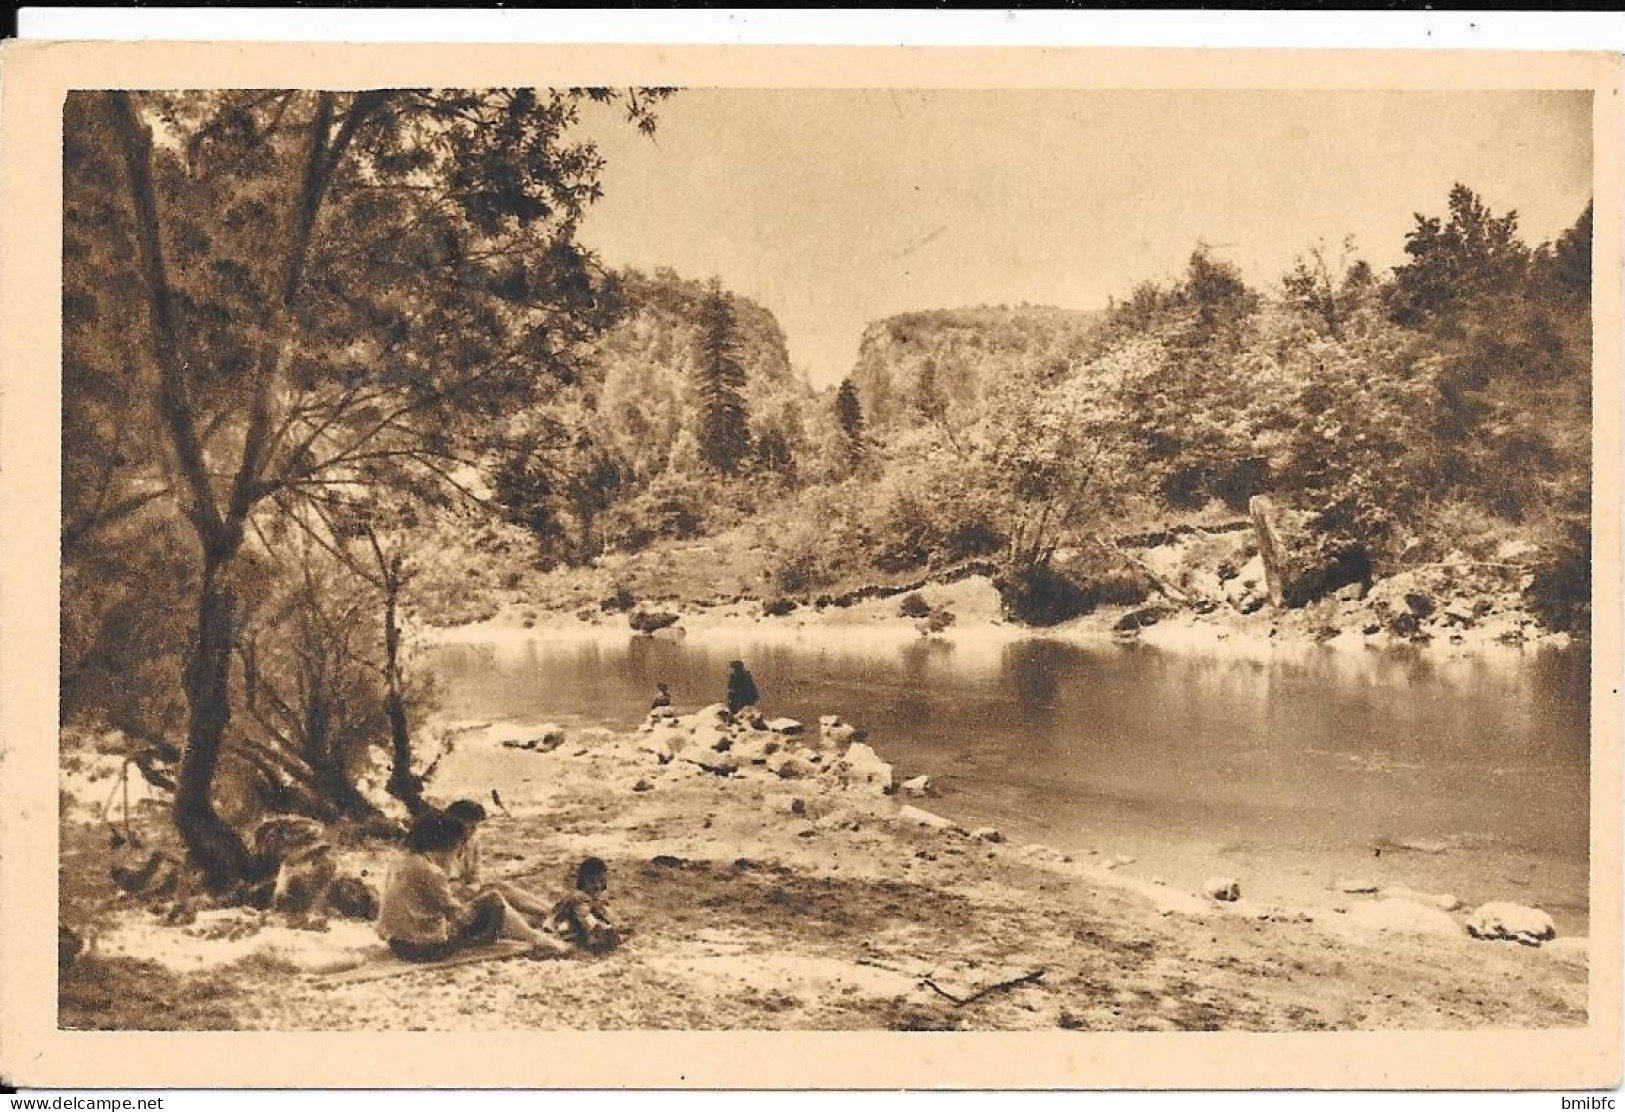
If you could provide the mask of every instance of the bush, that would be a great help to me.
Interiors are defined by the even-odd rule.
[[[792,612],[798,607],[798,603],[793,599],[781,596],[763,603],[762,614],[768,617],[784,616]]]
[[[923,618],[929,616],[932,612],[932,608],[920,594],[916,592],[903,597],[899,605],[899,615],[906,618]]]
[[[635,600],[630,590],[624,586],[616,587],[612,594],[599,601],[599,609],[604,612],[625,612],[631,610],[635,604]]]
[[[1591,531],[1589,523],[1572,522],[1567,525],[1565,541],[1549,560],[1536,569],[1524,597],[1529,610],[1543,626],[1550,630],[1583,634],[1589,633],[1591,614]]]
[[[1038,564],[1003,573],[994,579],[994,586],[999,592],[1005,613],[1012,620],[1031,626],[1051,626],[1092,611],[1096,604],[1094,597],[1085,587],[1067,575],[1046,564]]]

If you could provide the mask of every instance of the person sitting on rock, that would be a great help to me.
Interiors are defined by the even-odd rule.
[[[395,955],[409,961],[437,961],[463,950],[507,938],[537,944],[544,940],[496,890],[488,890],[465,904],[454,895],[447,874],[468,833],[462,822],[436,810],[416,818],[408,835],[407,851],[392,861],[385,875],[376,930]]]
[[[727,705],[730,712],[736,714],[745,707],[757,705],[760,697],[754,679],[741,660],[734,660],[729,664],[730,670],[727,682]]]
[[[547,920],[546,929],[590,953],[604,953],[616,947],[627,932],[613,920],[604,899],[608,883],[607,863],[596,857],[587,857],[574,870],[574,891],[556,904]]]
[[[672,707],[672,698],[668,686],[664,681],[656,684],[657,692],[651,704],[651,710]]]

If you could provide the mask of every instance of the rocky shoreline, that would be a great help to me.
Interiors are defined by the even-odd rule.
[[[876,744],[837,718],[810,725],[709,708],[684,716],[662,710],[634,732],[505,723],[464,723],[459,749],[480,754],[504,802],[488,824],[488,861],[504,881],[544,890],[559,886],[570,862],[590,853],[610,862],[612,903],[636,928],[631,942],[610,956],[573,961],[486,963],[361,984],[332,984],[330,972],[372,960],[379,946],[366,923],[336,920],[313,932],[236,908],[204,913],[188,926],[164,927],[139,908],[115,913],[102,927],[92,960],[157,962],[186,983],[219,989],[234,1026],[284,1029],[578,1027],[1245,1029],[1272,1030],[1584,1024],[1588,954],[1584,939],[1555,938],[1533,908],[1446,909],[1442,896],[1350,886],[1342,911],[1263,905],[1222,877],[1194,893],[1126,874],[1121,858],[1011,843],[997,829],[968,830],[932,809],[929,783],[899,784]],[[380,847],[350,850],[344,867],[376,877]]]

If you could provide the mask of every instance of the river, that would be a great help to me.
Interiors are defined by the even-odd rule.
[[[443,712],[449,719],[519,720],[629,727],[642,720],[657,680],[669,683],[680,711],[721,700],[728,660],[745,659],[755,675],[767,713],[814,721],[831,713],[867,728],[871,744],[905,776],[928,774],[937,794],[924,804],[969,825],[995,825],[1011,840],[1043,842],[1065,851],[1131,858],[1124,870],[1191,889],[1216,873],[1237,877],[1247,897],[1310,906],[1341,902],[1332,882],[1346,878],[1454,894],[1469,904],[1505,898],[1547,909],[1565,934],[1585,933],[1588,907],[1589,676],[1584,652],[1494,650],[1475,654],[1307,647],[1258,655],[1160,650],[1143,644],[1081,644],[1037,637],[981,643],[968,630],[951,639],[765,638],[745,629],[677,640],[610,635],[435,646],[426,661],[441,679]],[[497,769],[474,754],[454,753],[437,782],[438,790],[485,794]]]

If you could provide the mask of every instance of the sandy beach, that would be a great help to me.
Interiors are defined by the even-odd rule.
[[[1538,946],[1470,938],[1464,926],[1471,909],[1439,910],[1425,893],[1349,893],[1332,909],[1263,905],[1246,895],[1232,902],[1125,874],[1109,853],[1069,856],[1048,847],[1010,843],[997,830],[968,831],[931,811],[930,798],[885,789],[863,753],[846,756],[813,725],[796,734],[722,727],[705,713],[629,734],[575,728],[552,750],[512,748],[536,740],[526,723],[463,724],[459,749],[492,748],[501,759],[504,804],[483,830],[488,874],[543,894],[562,894],[568,867],[590,853],[610,863],[610,903],[634,932],[614,953],[545,962],[518,957],[345,984],[335,973],[381,959],[368,924],[333,919],[321,931],[296,931],[258,911],[209,911],[188,927],[162,927],[147,909],[114,911],[63,987],[64,1026],[130,1024],[107,1000],[135,982],[170,1005],[146,1011],[147,1025],[301,1029],[797,1028],[1179,1030],[1419,1029],[1580,1025],[1586,1022],[1586,940],[1566,937]],[[97,860],[90,823],[65,829],[64,882]],[[348,850],[345,867],[376,877],[384,847]],[[720,754],[712,745],[731,734],[737,740]]]

